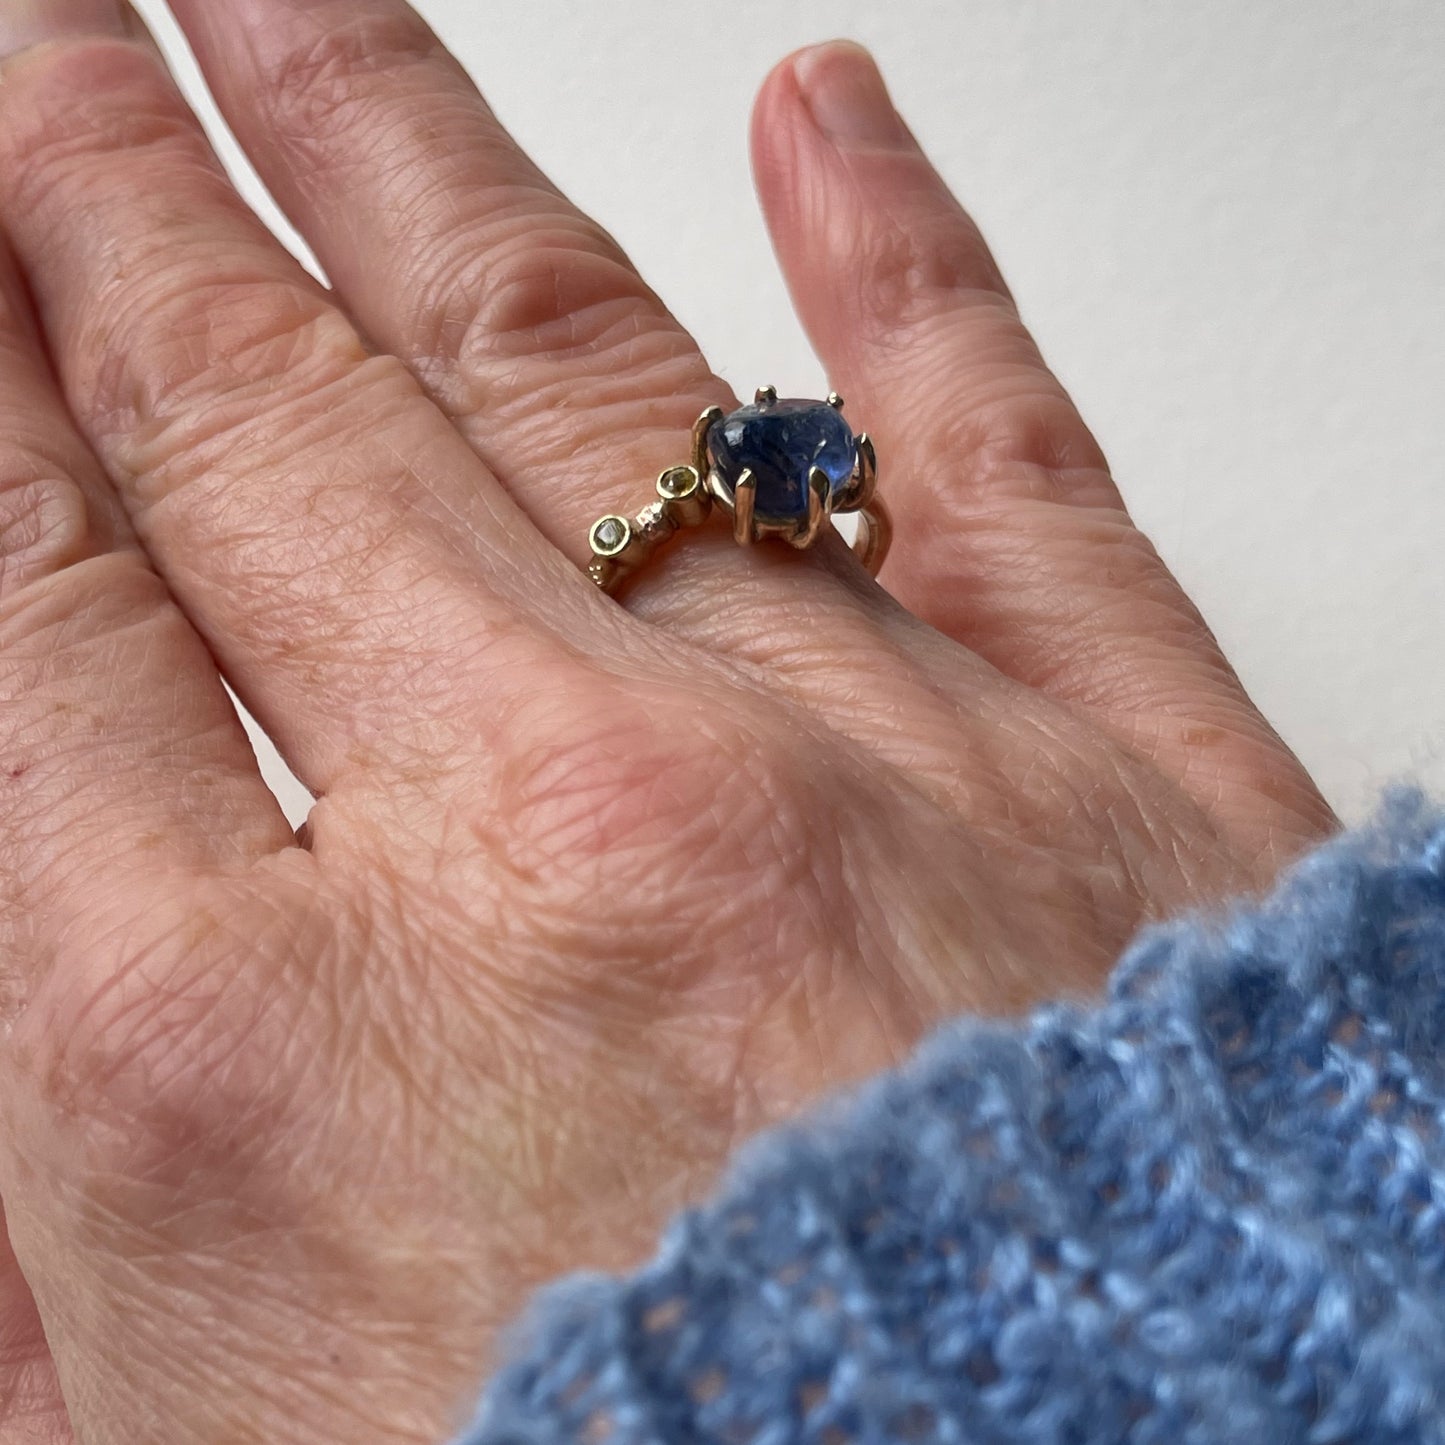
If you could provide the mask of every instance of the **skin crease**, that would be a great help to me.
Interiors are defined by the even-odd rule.
[[[1093,991],[1141,923],[1266,883],[1334,825],[1328,806],[1246,697],[1201,620],[1125,513],[1097,447],[1035,352],[976,232],[915,147],[863,52],[836,44],[785,61],[763,88],[753,142],[760,193],[800,313],[855,419],[877,437],[898,547],[877,588],[836,544],[801,556],[700,533],[658,559],[619,606],[595,593],[576,567],[591,518],[645,500],[645,479],[682,456],[693,416],[729,393],[609,238],[548,186],[415,16],[395,0],[184,0],[175,7],[234,129],[323,262],[334,292],[306,280],[235,197],[144,37],[107,37],[95,4],[47,13],[52,43],[12,58],[0,84],[0,211],[10,235],[0,333],[0,1176],[14,1256],[0,1251],[0,1445],[359,1441],[434,1445],[456,1427],[492,1360],[495,1335],[539,1282],[576,1267],[624,1269],[645,1258],[668,1215],[706,1192],[739,1140],[889,1063],[945,1018]],[[320,798],[299,847],[268,796],[219,680],[218,665]]]

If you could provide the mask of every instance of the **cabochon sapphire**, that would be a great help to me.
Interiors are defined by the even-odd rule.
[[[746,406],[715,423],[708,436],[709,461],[730,492],[744,472],[750,470],[756,479],[755,517],[763,522],[788,523],[806,517],[808,510],[808,482],[812,467],[822,468],[835,494],[852,478],[857,458],[857,445],[851,429],[837,410],[823,401],[785,399]]]

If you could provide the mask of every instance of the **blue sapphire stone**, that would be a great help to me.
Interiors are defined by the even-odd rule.
[[[808,479],[814,466],[826,473],[835,496],[852,478],[857,458],[856,438],[838,410],[824,402],[794,398],[747,405],[713,425],[708,438],[709,461],[731,492],[746,469],[756,477],[755,518],[770,523],[793,523],[808,515]]]

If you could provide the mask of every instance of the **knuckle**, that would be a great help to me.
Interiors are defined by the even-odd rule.
[[[439,317],[432,336],[423,339],[423,366],[481,377],[509,373],[516,361],[570,362],[573,370],[617,370],[659,351],[672,356],[685,340],[613,240],[587,218],[561,210],[565,202],[529,189],[527,197],[502,207],[469,243],[467,256],[448,275],[445,270],[423,289],[423,313]]]
[[[0,449],[0,598],[36,579],[60,571],[85,557],[91,549],[91,531],[86,504],[79,487],[68,477],[57,475],[26,457],[9,457]]]
[[[256,60],[262,81],[261,97],[270,109],[281,138],[304,154],[314,144],[324,145],[344,127],[351,127],[354,108],[393,91],[389,81],[397,68],[446,53],[419,16],[408,7],[388,7],[381,13],[353,5],[350,0],[328,0],[290,11],[282,23],[259,28],[254,34]]]
[[[867,241],[867,263],[860,268],[856,260],[859,238],[842,233],[838,238],[844,249],[840,261],[861,280],[860,313],[864,325],[888,336],[959,305],[979,305],[998,310],[1013,311],[1004,281],[981,234],[967,216],[951,205],[888,219]]]
[[[586,710],[557,711],[533,722],[535,745],[512,760],[504,778],[502,811],[512,833],[515,874],[585,877],[590,883],[601,870],[616,884],[660,876],[659,869],[674,854],[679,826],[686,828],[697,814],[706,814],[716,781],[713,764],[692,727],[673,728],[645,702],[604,686],[594,687]]]
[[[166,589],[135,549],[128,549],[85,558],[48,583],[19,590],[0,601],[0,699],[43,706],[71,687],[78,691],[88,675],[101,665],[100,655],[135,629],[175,623],[177,615],[168,610]],[[27,729],[22,717],[33,709],[8,706],[0,708],[0,744],[24,741]]]
[[[115,440],[110,449],[129,476],[139,530],[170,566],[203,567],[224,598],[224,611],[258,643],[265,641],[299,662],[301,654],[328,655],[332,644],[386,650],[402,636],[409,648],[416,641],[406,630],[406,602],[427,591],[448,592],[448,576],[427,574],[414,538],[415,512],[396,481],[409,475],[396,450],[408,438],[430,439],[430,421],[411,378],[395,358],[354,359],[345,355],[347,344],[308,337],[272,343],[297,359],[290,373],[249,384],[238,379],[230,393],[187,408],[174,407]],[[355,602],[367,596],[373,623],[364,636],[351,634],[360,613],[336,605],[337,578]],[[387,447],[359,445],[358,438],[389,433]],[[403,570],[412,589],[399,588],[397,568]]]
[[[1063,389],[1041,365],[1023,367],[986,367],[963,379],[950,398],[942,417],[912,434],[926,436],[933,464],[921,470],[937,501],[949,510],[993,505],[999,498],[1065,502],[1123,511],[1104,456]],[[949,459],[945,466],[937,465],[937,458]]]
[[[571,689],[569,708],[527,720],[532,745],[503,771],[496,812],[501,821],[508,889],[559,960],[629,961],[688,957],[728,910],[739,880],[747,877],[750,891],[781,891],[815,853],[813,834],[832,816],[793,740],[782,727],[766,727],[732,706],[702,712],[694,695],[656,685],[643,695],[604,681],[595,686],[585,714]]]
[[[316,285],[279,252],[237,199],[188,111],[152,56],[129,44],[105,42],[61,47],[54,61],[23,69],[20,105],[28,110],[19,122],[2,127],[6,152],[0,159],[12,205],[26,218],[30,251],[54,244],[71,263],[88,266],[93,276],[90,305],[67,309],[61,342],[77,407],[107,440],[191,413],[204,401],[216,427],[228,425],[228,404],[242,413],[298,387],[321,386],[369,358],[357,331]],[[99,222],[111,235],[104,248],[91,238]]]
[[[284,393],[322,388],[368,359],[354,328],[305,281],[280,279],[266,266],[216,277],[214,262],[181,248],[156,260],[150,276],[128,276],[124,287],[111,288],[96,307],[75,351],[94,360],[74,378],[84,408],[102,432],[124,437],[140,431],[136,440],[142,448],[173,419],[200,421],[198,403],[204,403],[204,423],[213,430],[223,430]],[[121,462],[127,472],[146,470],[143,457]]]
[[[282,1081],[296,1020],[283,1019],[282,953],[266,965],[267,919],[248,915],[252,945],[241,968],[234,957],[238,942],[215,906],[219,899],[198,881],[174,878],[172,895],[138,919],[133,901],[106,899],[68,927],[67,937],[86,935],[86,957],[75,956],[68,945],[57,953],[40,988],[12,1027],[18,1061],[37,1093],[42,1116],[74,1123],[84,1134],[89,1168],[98,1180],[175,1180],[195,1170],[234,1170],[239,1139],[271,1137],[292,1104]]]
[[[165,151],[190,142],[195,127],[151,52],[133,43],[116,39],[94,38],[67,42],[35,51],[6,77],[0,147],[15,210],[21,214],[43,208],[58,187],[79,197],[88,181],[122,154],[144,161],[148,152]]]

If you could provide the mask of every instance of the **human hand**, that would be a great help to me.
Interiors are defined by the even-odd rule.
[[[1035,353],[978,235],[916,149],[861,52],[836,45],[787,61],[766,84],[754,138],[760,190],[797,305],[852,416],[876,437],[898,538],[880,590],[840,546],[736,549],[720,528],[680,540],[614,603],[579,571],[593,517],[637,507],[657,471],[684,458],[693,417],[729,392],[605,234],[555,194],[400,0],[177,0],[175,7],[242,142],[321,258],[335,292],[312,284],[238,201],[145,39],[109,37],[99,0],[9,0],[10,43],[71,35],[12,59],[0,85],[0,203],[15,245],[0,338],[0,824],[4,1117],[0,1178],[19,1265],[0,1261],[0,1442],[124,1442],[439,1442],[471,1400],[494,1332],[537,1283],[564,1269],[634,1264],[667,1214],[706,1189],[735,1143],[834,1086],[889,1064],[950,1013],[1015,1011],[1045,996],[1093,988],[1141,921],[1263,882],[1332,821],[1309,780],[1249,702],[1196,613],[1124,511],[1095,443]],[[223,672],[320,799],[299,847],[262,783],[219,679]]]

